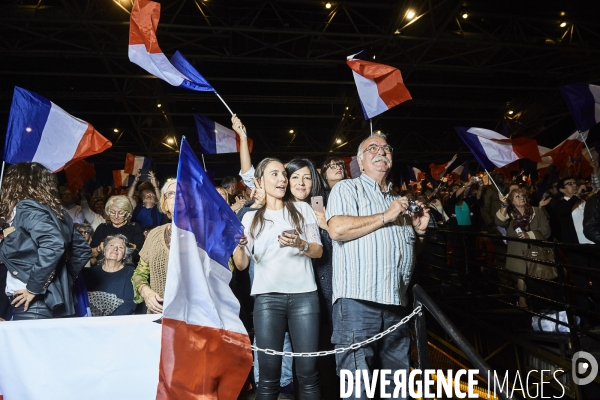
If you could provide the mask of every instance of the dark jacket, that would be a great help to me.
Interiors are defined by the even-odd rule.
[[[0,259],[6,266],[11,275],[25,283],[28,291],[42,295],[47,306],[52,310],[54,316],[65,316],[75,314],[74,306],[75,302],[71,290],[72,283],[91,257],[91,249],[80,233],[74,233],[73,222],[67,212],[63,211],[64,220],[59,220],[49,207],[29,199],[17,203],[15,216],[12,222],[12,227],[5,230],[5,236],[0,246]]]
[[[579,241],[572,217],[572,212],[575,205],[580,198],[576,196],[573,196],[568,200],[564,198],[558,200],[554,208],[555,214],[560,224],[561,229],[562,241],[564,243],[575,244],[579,244]]]
[[[600,193],[592,196],[587,200],[584,211],[583,230],[585,236],[596,244],[600,244]]]

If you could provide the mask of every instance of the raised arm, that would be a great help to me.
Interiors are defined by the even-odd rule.
[[[133,197],[140,177],[140,172],[138,171],[135,176],[134,180],[128,191],[127,195],[134,208],[137,206],[137,202],[135,201]]]
[[[231,120],[233,129],[239,137],[240,143],[240,158],[241,170],[242,174],[248,172],[252,167],[251,158],[248,143],[247,132],[245,127],[237,116],[238,115],[234,114]]]

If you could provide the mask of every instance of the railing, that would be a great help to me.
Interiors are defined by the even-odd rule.
[[[533,340],[561,342],[558,354],[566,361],[562,364],[547,351],[545,358],[569,372],[572,354],[590,348],[600,348],[600,334],[590,329],[595,325],[600,325],[600,245],[575,245],[546,241],[505,237],[495,234],[466,231],[444,230],[440,229],[429,232],[426,241],[426,249],[419,257],[419,262],[414,277],[416,282],[428,282],[433,290],[435,286],[444,297],[443,308],[454,315],[462,314],[469,319],[479,319],[481,329],[512,341],[518,347],[531,354],[525,343],[514,338],[524,334]],[[540,264],[555,267],[558,275],[555,279],[542,279],[505,269],[506,259],[532,260],[521,254],[507,254],[507,245],[510,241],[553,249],[554,262],[535,261]],[[515,331],[505,334],[510,328],[491,323],[490,312],[500,313],[498,319],[505,315],[515,315],[514,319],[521,321],[528,317],[528,327],[531,331],[531,317],[536,316],[568,329],[568,332],[553,334],[549,332],[522,332],[525,326],[517,324],[522,328],[515,337]],[[546,314],[549,310],[566,312],[566,323]],[[515,303],[519,296],[527,297],[529,308],[521,308]],[[571,397],[582,398],[579,387],[573,384]],[[516,279],[525,280],[526,288],[515,288]],[[576,324],[576,317],[582,317],[584,324]],[[453,308],[453,304],[458,304],[462,307]],[[587,285],[590,277],[593,285]],[[455,297],[458,303],[451,303]],[[600,377],[594,380],[600,384]],[[567,382],[571,378],[564,376]]]
[[[466,357],[479,371],[479,375],[487,376],[491,375],[491,370],[489,366],[461,333],[458,329],[446,316],[443,312],[428,295],[423,288],[418,285],[414,285],[412,289],[414,300],[414,307],[420,305],[429,311],[452,339],[455,345],[464,353]],[[416,337],[416,344],[418,368],[422,371],[431,368],[429,360],[428,337],[426,327],[425,316],[422,312],[416,315],[415,325]],[[513,399],[499,387],[497,392],[503,400]]]

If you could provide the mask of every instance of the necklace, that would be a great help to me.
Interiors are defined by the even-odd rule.
[[[164,237],[164,238],[167,248],[171,249],[170,248],[170,246],[172,231],[172,226],[170,225],[169,224],[165,230]]]

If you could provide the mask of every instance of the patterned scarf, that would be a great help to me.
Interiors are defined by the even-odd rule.
[[[530,222],[532,218],[533,212],[533,207],[527,203],[524,208],[525,208],[524,214],[521,214],[513,205],[512,208],[511,213],[513,221],[513,229],[521,228],[525,232],[530,230]]]

